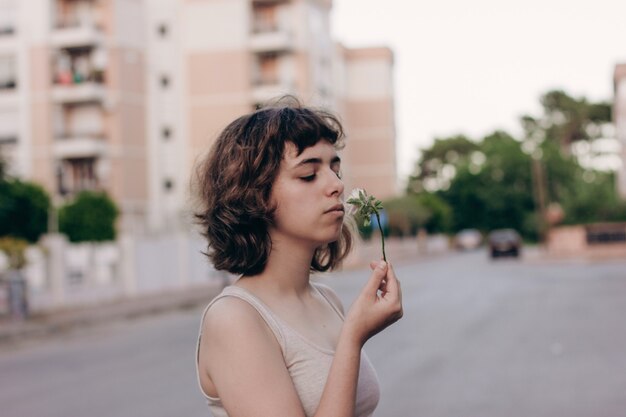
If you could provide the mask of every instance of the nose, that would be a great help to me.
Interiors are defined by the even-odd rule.
[[[342,180],[333,170],[329,170],[330,181],[328,187],[328,191],[331,196],[335,195],[340,196],[344,193],[344,184]]]

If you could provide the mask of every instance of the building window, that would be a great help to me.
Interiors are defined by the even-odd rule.
[[[60,195],[65,195],[69,193],[73,193],[84,190],[90,190],[97,189],[99,183],[96,176],[95,167],[96,160],[92,157],[88,158],[72,158],[62,160],[58,168],[57,177],[57,190]]]
[[[0,36],[7,35],[11,35],[15,33],[15,24],[17,20],[17,0],[0,0]]]
[[[253,16],[252,29],[254,33],[272,32],[278,30],[277,7],[278,6],[270,4],[255,4],[253,8]]]
[[[279,58],[277,54],[265,54],[260,56],[259,55],[258,68],[258,79],[256,80],[256,84],[261,85],[273,85],[279,83]]]
[[[17,85],[17,77],[15,65],[15,58],[12,56],[0,56],[0,90],[6,90],[15,89]]]
[[[165,37],[167,36],[168,32],[168,26],[165,24],[163,23],[159,25],[157,31],[160,36],[164,38]]]

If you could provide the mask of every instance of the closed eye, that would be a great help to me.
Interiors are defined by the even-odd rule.
[[[316,178],[316,174],[311,174],[313,175],[302,177],[300,177],[300,179],[306,182],[311,182]]]

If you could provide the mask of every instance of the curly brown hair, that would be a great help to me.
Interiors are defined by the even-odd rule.
[[[196,183],[199,208],[195,216],[208,242],[207,255],[216,269],[244,275],[254,275],[263,272],[272,247],[269,231],[276,207],[270,204],[271,190],[280,168],[286,141],[292,142],[296,146],[298,155],[321,140],[325,140],[340,150],[343,146],[344,134],[342,126],[337,117],[327,111],[303,106],[293,99],[291,102],[270,106],[240,117],[231,123],[221,132],[204,161],[196,169]],[[351,227],[344,223],[339,240],[316,249],[310,268],[314,271],[325,271],[336,268],[347,255],[352,245]]]

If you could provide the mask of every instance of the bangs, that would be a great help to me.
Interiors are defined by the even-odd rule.
[[[344,133],[341,124],[337,118],[332,114],[322,110],[314,110],[306,108],[280,107],[274,108],[261,109],[257,113],[263,114],[262,118],[267,118],[269,124],[277,127],[273,140],[277,140],[282,151],[286,141],[292,142],[297,147],[297,154],[300,155],[305,149],[313,146],[321,140],[325,140],[339,149],[343,148],[343,141]]]

